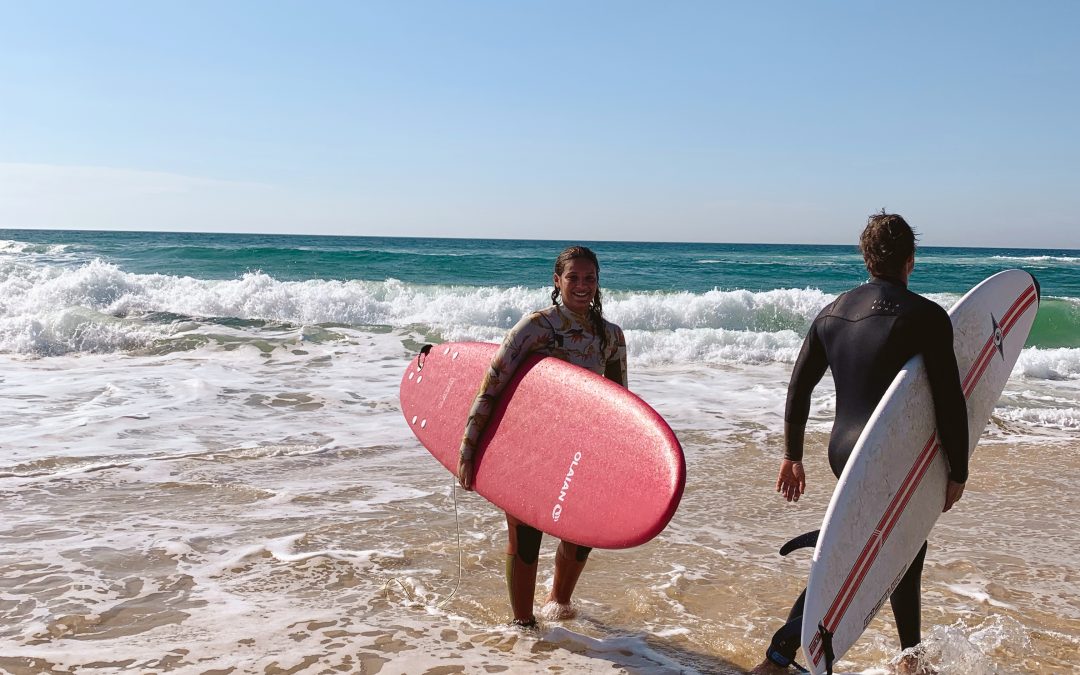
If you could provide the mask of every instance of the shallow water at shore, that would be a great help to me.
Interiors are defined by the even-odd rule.
[[[824,459],[832,392],[825,383],[817,393],[808,444],[809,493],[798,505],[788,505],[773,491],[788,364],[631,367],[631,388],[666,416],[685,447],[689,477],[683,502],[671,525],[656,540],[632,550],[594,552],[576,594],[580,617],[525,634],[505,627],[508,609],[502,577],[504,526],[501,513],[478,496],[454,490],[452,478],[414,441],[397,408],[396,387],[412,344],[424,337],[401,330],[375,332],[338,328],[341,338],[315,342],[285,331],[257,345],[251,339],[166,354],[107,354],[28,359],[0,355],[8,404],[1,413],[0,508],[0,669],[12,672],[359,672],[370,673],[533,672],[734,673],[753,665],[806,578],[809,550],[782,559],[776,551],[787,538],[819,526],[834,481]],[[1075,671],[1080,639],[1080,605],[1077,598],[1080,535],[1069,525],[1080,512],[1080,499],[1067,480],[1080,469],[1076,435],[1011,418],[1009,400],[1045,394],[1042,382],[1012,381],[972,462],[972,478],[962,503],[933,530],[924,578],[924,636],[929,653],[942,672],[1055,673]],[[840,666],[877,673],[897,655],[892,619],[884,611]],[[554,543],[545,539],[539,586],[549,585]],[[1052,395],[1067,401],[1076,391],[1059,381]]]

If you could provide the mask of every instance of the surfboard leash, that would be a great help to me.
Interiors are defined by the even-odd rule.
[[[440,609],[450,601],[456,594],[460,585],[463,570],[462,559],[463,554],[462,550],[460,532],[460,522],[458,504],[458,476],[452,476],[452,489],[455,523],[455,530],[457,553],[457,578],[454,588],[447,597],[442,600],[436,607]]]
[[[821,638],[826,666],[827,675],[833,675],[833,666],[835,658],[835,654],[833,649],[832,642],[833,633],[826,628],[823,623],[818,623],[818,633]]]
[[[459,589],[463,572],[463,552],[461,544],[460,523],[458,504],[457,477],[453,475],[452,486],[452,497],[455,521],[455,532],[457,552],[457,577],[453,590],[441,601],[435,607],[440,610],[455,596]],[[400,577],[395,577],[386,581],[383,587],[384,596],[388,595],[391,584],[396,584],[410,600],[414,599],[414,594],[403,581]]]

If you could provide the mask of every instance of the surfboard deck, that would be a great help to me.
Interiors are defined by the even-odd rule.
[[[685,465],[681,446],[666,422],[649,405],[623,387],[589,371],[554,358],[533,355],[519,368],[503,393],[483,434],[475,461],[474,490],[516,518],[544,532],[581,545],[613,549],[637,546],[653,538],[667,525],[679,504],[685,483]],[[429,452],[452,473],[457,474],[459,446],[471,405],[498,346],[487,343],[444,343],[413,359],[400,380],[401,409],[412,431]]]
[[[818,626],[831,633],[831,647],[837,661],[858,638],[891,594],[941,514],[948,480],[947,460],[937,441],[933,404],[922,356],[915,356],[901,370],[869,419],[839,480],[828,507],[814,553],[806,592],[801,639],[808,667],[815,675],[826,671],[825,646]],[[949,312],[954,331],[954,346],[966,400],[970,442],[969,453],[973,451],[1027,339],[1039,304],[1038,287],[1033,277],[1023,270],[1008,270],[989,277],[962,297]]]

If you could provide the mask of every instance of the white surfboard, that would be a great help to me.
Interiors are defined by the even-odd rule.
[[[808,668],[816,675],[826,671],[826,644],[819,627],[831,634],[831,651],[837,661],[856,640],[886,601],[922,545],[943,510],[947,480],[947,463],[937,438],[933,404],[921,355],[907,362],[880,401],[853,450],[830,501],[816,545],[807,586],[801,637]],[[1008,270],[990,277],[968,292],[949,312],[954,327],[954,346],[967,405],[970,451],[974,449],[1027,338],[1039,304],[1037,282],[1023,270]]]

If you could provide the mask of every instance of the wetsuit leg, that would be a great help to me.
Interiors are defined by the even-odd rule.
[[[767,658],[778,665],[786,666],[793,662],[801,642],[802,615],[803,615],[806,590],[804,589],[789,612],[787,622],[774,635],[766,654]]]
[[[556,554],[554,579],[551,594],[551,599],[560,604],[569,604],[574,590],[587,561],[591,548],[563,541],[559,545]]]
[[[921,640],[921,574],[927,548],[925,541],[922,547],[890,597],[891,604],[902,649],[908,649],[918,644]]]
[[[533,609],[538,557],[542,534],[539,530],[524,524],[507,514],[508,536],[506,563],[506,580],[515,623],[529,624],[535,622]]]

